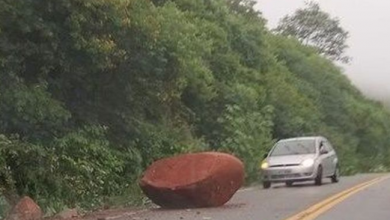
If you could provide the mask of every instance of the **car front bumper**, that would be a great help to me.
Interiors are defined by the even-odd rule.
[[[304,181],[316,179],[315,178],[317,174],[317,171],[314,166],[309,167],[299,166],[294,166],[292,167],[271,167],[263,170],[263,181],[275,182],[296,181]]]

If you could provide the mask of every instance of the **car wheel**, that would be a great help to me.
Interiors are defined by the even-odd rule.
[[[271,182],[268,181],[264,181],[263,184],[263,188],[265,189],[269,189],[271,186]]]
[[[293,186],[293,181],[287,181],[286,184],[287,187],[289,187]]]
[[[333,176],[331,176],[331,179],[332,183],[338,183],[339,182],[340,174],[338,166],[337,165],[335,172]]]
[[[317,172],[317,176],[315,178],[315,185],[320,186],[322,185],[323,171],[323,170],[322,166],[319,166]]]

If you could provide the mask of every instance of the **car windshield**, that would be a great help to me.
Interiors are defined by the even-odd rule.
[[[315,140],[295,140],[293,141],[286,141],[277,143],[273,150],[271,154],[271,156],[277,156],[294,155],[298,155],[313,154],[316,152],[315,145]]]

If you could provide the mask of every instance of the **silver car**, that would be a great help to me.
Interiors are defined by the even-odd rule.
[[[261,165],[263,178],[263,187],[267,189],[271,187],[271,183],[278,182],[285,182],[287,186],[292,186],[294,182],[314,180],[316,185],[322,185],[322,179],[328,177],[334,183],[339,182],[339,172],[338,159],[335,151],[329,141],[323,137],[300,137],[298,138],[286,139],[278,141],[267,155]]]

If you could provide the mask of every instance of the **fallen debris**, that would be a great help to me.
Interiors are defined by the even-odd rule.
[[[19,200],[19,201],[12,209],[8,216],[7,216],[6,220],[38,220],[42,219],[42,213],[41,209],[30,197],[26,196]]]
[[[140,182],[140,186],[145,194],[155,203],[160,206],[166,208],[214,207],[220,206],[229,201],[234,194],[242,185],[244,181],[244,167],[242,162],[234,156],[224,153],[207,152],[203,153],[187,154],[168,158],[157,161],[150,166],[145,172]]]
[[[55,219],[71,219],[77,217],[78,217],[78,213],[77,209],[68,209],[64,210],[59,213],[55,216]]]

